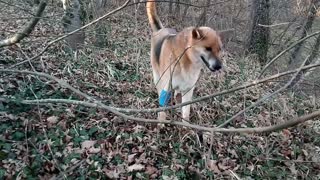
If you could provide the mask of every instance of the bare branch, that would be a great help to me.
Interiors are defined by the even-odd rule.
[[[242,110],[236,114],[220,125],[217,127],[223,127],[225,126],[235,119],[240,115],[252,108],[255,107],[263,102],[267,100],[273,96],[283,91],[292,85],[292,84],[296,79],[302,70],[302,69],[305,65],[309,58],[308,56],[304,61],[300,67],[295,73],[288,83],[284,86],[270,94],[266,96],[265,96],[249,106]]]
[[[47,49],[53,45],[53,44],[62,40],[69,36],[82,30],[87,28],[88,27],[113,14],[121,10],[127,6],[129,4],[130,0],[127,0],[123,5],[104,15],[89,23],[85,25],[80,28],[66,34],[59,37],[54,40],[50,41],[44,49],[39,53],[31,58],[18,63],[14,65],[9,68],[10,69],[14,67],[18,66],[27,62],[29,62],[37,58],[47,51]]]
[[[134,109],[120,108],[116,108],[114,109],[121,112],[130,113],[144,113],[157,112],[174,109],[182,107],[187,105],[192,104],[210,99],[214,98],[215,97],[227,94],[244,89],[261,84],[269,81],[275,79],[291,74],[292,74],[298,71],[298,69],[293,70],[284,72],[262,79],[249,82],[237,87],[222,91],[208,95],[194,99],[190,101],[172,106],[163,107],[159,108],[147,109]],[[312,68],[319,67],[320,63],[316,63],[318,64],[314,64],[303,67],[303,70],[311,69]]]
[[[270,27],[275,27],[279,26],[286,25],[290,24],[290,22],[283,22],[285,23],[272,24],[270,25],[258,24],[258,26],[272,28]]]
[[[315,112],[308,115],[303,116],[292,121],[288,121],[284,123],[278,125],[256,128],[242,128],[236,129],[214,128],[191,124],[184,122],[175,121],[167,120],[160,120],[141,118],[126,115],[120,112],[115,109],[95,100],[89,96],[74,88],[62,80],[56,78],[44,73],[34,72],[29,71],[9,70],[0,69],[0,72],[5,72],[31,74],[46,77],[52,79],[56,81],[60,84],[65,86],[77,93],[77,94],[85,97],[89,100],[93,100],[93,102],[78,101],[68,100],[63,100],[59,103],[77,103],[78,105],[82,105],[87,107],[104,109],[114,114],[127,120],[132,120],[137,122],[146,123],[153,123],[170,124],[174,125],[187,127],[198,130],[203,131],[211,132],[234,133],[261,133],[270,132],[290,127],[314,118],[320,115],[320,110]],[[305,67],[312,68],[309,66],[302,67],[297,70],[291,72],[294,72],[298,73],[302,70],[307,68]],[[26,100],[21,102],[26,104],[31,101]],[[42,100],[36,100],[39,106],[41,101]],[[256,82],[252,84],[258,84]],[[58,103],[57,100],[54,101]],[[189,103],[194,103],[190,101]],[[318,63],[317,66],[320,66]],[[315,67],[315,65],[312,66]],[[279,78],[279,73],[278,76]]]
[[[310,114],[302,116],[293,120],[289,121],[276,125],[263,127],[253,128],[234,128],[236,129],[216,128],[208,127],[181,122],[177,121],[165,120],[147,119],[134,117],[122,114],[122,113],[113,110],[113,112],[118,112],[114,114],[118,115],[124,118],[124,119],[131,120],[138,122],[147,123],[153,123],[170,124],[174,125],[187,127],[201,131],[209,132],[211,133],[215,132],[228,133],[266,133],[280,130],[295,126],[299,124],[315,118],[319,116],[320,116],[320,110],[314,112]],[[77,101],[77,105],[80,105],[93,108],[99,108],[103,109],[108,110],[105,105],[104,107],[103,107],[95,103],[84,102],[82,101]],[[74,100],[62,100],[59,102],[55,102],[58,103],[67,103],[72,104],[70,103]],[[35,100],[41,103],[48,102],[50,101],[42,100]],[[21,103],[29,104],[30,100],[25,100]]]
[[[47,4],[47,1],[42,1],[39,5],[36,13],[32,20],[29,23],[29,24],[13,36],[13,37],[6,39],[0,41],[0,48],[3,47],[12,45],[18,43],[24,38],[28,36],[33,30],[41,18],[42,14],[44,11]]]
[[[278,59],[284,54],[299,44],[310,38],[319,34],[320,34],[320,31],[318,31],[305,37],[297,41],[287,48],[278,54],[278,55],[268,62],[262,70],[258,78],[259,79],[260,79],[266,70]]]

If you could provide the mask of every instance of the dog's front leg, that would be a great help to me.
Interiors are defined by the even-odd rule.
[[[182,103],[187,102],[192,100],[194,88],[193,88],[188,91],[182,93]],[[189,121],[190,115],[190,105],[185,105],[187,106],[183,106],[182,109],[182,116],[183,120]]]
[[[159,99],[159,103],[160,107],[164,107],[167,106],[171,98],[171,94],[172,92],[170,90],[169,84],[168,84],[162,89],[158,88]],[[158,119],[161,120],[166,120],[166,113],[164,112],[159,112],[158,115]]]

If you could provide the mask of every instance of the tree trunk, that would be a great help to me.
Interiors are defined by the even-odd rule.
[[[96,24],[95,27],[95,45],[98,47],[106,47],[108,44],[108,40],[107,36],[108,32],[108,27],[105,22],[101,21],[101,22]],[[94,19],[98,18],[103,15],[105,11],[104,12],[107,2],[106,4],[106,0],[91,0],[92,6],[93,17]]]
[[[175,15],[178,20],[180,17],[180,9],[181,11],[180,4],[180,0],[176,0],[175,14]]]
[[[173,11],[173,0],[170,0],[169,3],[169,15],[172,15]]]
[[[320,6],[320,1],[318,0],[312,0],[310,6],[306,22],[305,23],[303,26],[302,31],[300,38],[301,39],[302,39],[307,36],[307,35],[311,30],[313,23],[317,13],[317,11]],[[304,44],[305,43],[301,43],[295,47],[292,51],[291,57],[289,61],[289,64],[293,64],[297,63],[297,60],[301,53],[301,50]]]
[[[183,10],[182,20],[184,21],[187,15],[188,11],[190,7],[190,5],[185,5],[184,12]],[[185,2],[190,4],[191,2],[191,0],[185,0]]]
[[[71,32],[79,28],[83,25],[83,23],[81,19],[81,7],[80,0],[62,0],[64,11],[64,15],[62,19],[63,26],[64,28],[64,32],[67,33]],[[85,35],[84,31],[80,31],[66,38],[67,43],[68,43],[72,50],[77,50],[83,43],[84,45]]]
[[[269,44],[269,36],[270,32],[268,27],[260,26],[263,25],[269,25],[270,23],[269,12],[270,4],[270,0],[253,0],[251,14],[252,21],[248,39],[248,43],[246,46],[248,50],[249,53],[252,53],[257,54],[261,65],[265,64],[267,60],[267,56]]]
[[[207,0],[206,3],[205,7],[203,8],[203,12],[201,14],[199,18],[198,25],[196,26],[205,26],[207,22],[206,23],[207,19],[207,12],[210,5],[211,0]]]

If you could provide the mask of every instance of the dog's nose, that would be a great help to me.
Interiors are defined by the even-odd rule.
[[[222,67],[221,63],[219,62],[215,64],[217,65],[214,66],[214,70],[216,70],[216,71],[221,69]]]
[[[220,61],[221,60],[215,59],[211,61],[210,66],[210,68],[209,66],[210,70],[215,71],[217,71],[221,69],[222,67],[222,65]]]

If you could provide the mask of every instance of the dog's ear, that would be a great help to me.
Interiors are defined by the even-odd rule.
[[[203,32],[198,28],[194,28],[192,31],[192,35],[193,39],[197,39],[198,40],[202,38],[203,38]]]
[[[226,30],[218,31],[218,33],[223,44],[224,43],[225,43],[229,42],[232,37],[233,33],[234,33],[234,29],[228,29]]]

